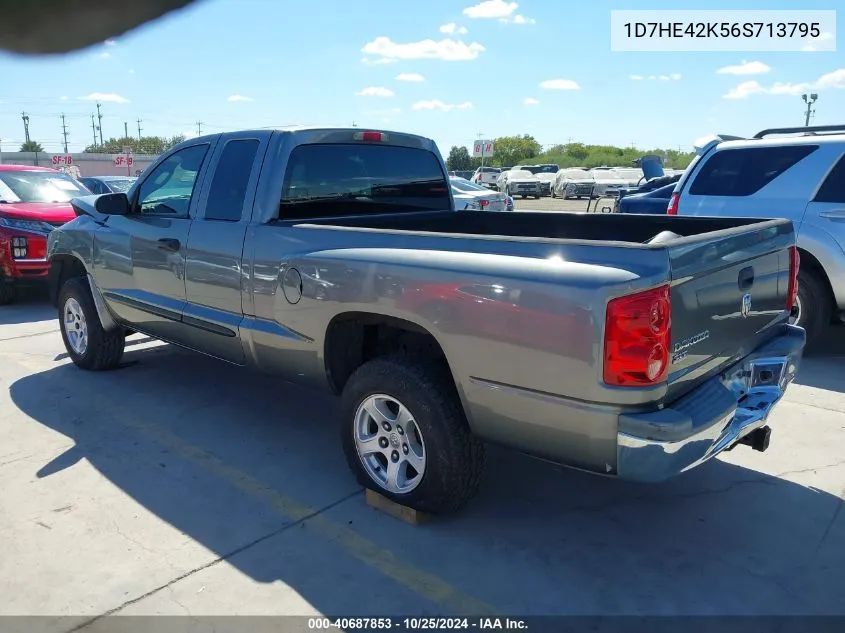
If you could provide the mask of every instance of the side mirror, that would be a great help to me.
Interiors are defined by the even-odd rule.
[[[112,193],[110,194],[104,194],[99,196],[94,203],[94,207],[97,212],[106,215],[128,215],[131,210],[129,199],[125,193]]]

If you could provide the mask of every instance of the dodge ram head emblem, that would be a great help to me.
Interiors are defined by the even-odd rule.
[[[742,297],[741,306],[741,315],[746,319],[750,314],[752,306],[752,299],[750,294],[746,294]]]

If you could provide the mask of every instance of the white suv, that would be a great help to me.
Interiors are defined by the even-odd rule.
[[[800,257],[798,299],[793,314],[795,321],[806,329],[808,342],[814,339],[832,323],[845,319],[845,125],[763,130],[752,139],[720,136],[702,147],[675,188],[667,210],[669,215],[785,218],[793,220]]]

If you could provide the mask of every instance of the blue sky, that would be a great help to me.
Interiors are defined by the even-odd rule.
[[[24,136],[21,111],[30,116],[30,135],[52,153],[61,150],[61,112],[68,117],[70,152],[92,143],[91,117],[97,100],[102,104],[104,137],[122,136],[125,122],[133,136],[140,117],[144,135],[196,134],[198,120],[204,133],[251,127],[304,124],[350,125],[402,130],[434,137],[445,156],[452,144],[470,145],[480,131],[487,137],[529,133],[545,146],[570,141],[690,149],[695,140],[709,133],[752,134],[765,127],[803,124],[803,89],[819,93],[814,124],[845,123],[845,56],[841,52],[610,52],[610,9],[676,9],[676,2],[522,0],[518,2],[463,0],[369,0],[359,3],[325,0],[297,3],[268,0],[203,0],[195,6],[111,41],[74,54],[42,58],[0,55],[0,139],[3,151],[17,150]],[[707,3],[692,8],[725,9],[795,9],[783,0]],[[802,9],[834,9],[837,3],[802,0]]]

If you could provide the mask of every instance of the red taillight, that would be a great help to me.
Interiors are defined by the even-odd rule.
[[[489,200],[483,199],[481,199],[480,202],[480,206],[483,208],[489,206]]]
[[[381,142],[387,140],[387,135],[381,132],[373,131],[365,131],[363,132],[357,132],[352,136],[356,140],[361,140],[367,142]]]
[[[608,302],[605,327],[603,380],[607,385],[633,387],[653,385],[665,380],[669,367],[671,331],[671,313],[670,292],[668,284],[654,289],[613,299]]]
[[[789,247],[790,261],[790,273],[787,296],[786,309],[791,311],[797,301],[798,293],[798,277],[800,266],[800,254],[795,246]]]
[[[673,193],[670,199],[667,209],[667,215],[678,215],[679,199],[679,193]]]

